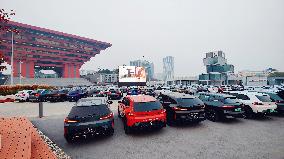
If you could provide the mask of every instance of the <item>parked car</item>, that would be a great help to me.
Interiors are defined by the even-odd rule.
[[[103,91],[98,89],[97,88],[94,92],[93,90],[93,94],[90,96],[95,97],[106,97]]]
[[[246,118],[251,118],[257,116],[255,115],[264,116],[270,112],[274,112],[277,107],[275,103],[271,101],[269,96],[262,93],[253,92],[245,91],[233,91],[228,93],[237,97],[244,105],[245,114]]]
[[[266,92],[268,93],[264,93],[270,96],[271,101],[276,103],[277,107],[276,111],[283,114],[284,112],[284,99],[283,99],[276,93],[270,92]]]
[[[113,135],[114,131],[114,120],[113,113],[109,108],[109,104],[113,103],[111,102],[113,101],[107,101],[106,97],[92,97],[88,98],[85,98],[81,99],[77,102],[75,106],[73,106],[70,112],[64,121],[64,136],[67,142],[71,142],[74,141],[74,138],[83,136],[86,137],[98,135]]]
[[[39,90],[32,91],[30,94],[29,99],[31,102],[43,102],[47,101],[47,95],[49,94],[50,90],[43,89],[39,89]]]
[[[68,90],[52,90],[54,91],[50,91],[50,92],[47,96],[47,100],[51,102],[57,102],[61,101],[62,102],[67,100],[67,96]]]
[[[67,95],[67,99],[69,102],[76,101],[77,101],[82,98],[86,97],[85,91],[84,93],[81,89],[76,89],[78,90],[73,90],[68,93]]]
[[[24,91],[19,91],[19,92],[15,94],[15,101],[24,102],[25,100],[25,102],[29,101],[29,97],[31,92],[33,92],[33,90],[22,90]]]
[[[155,97],[156,94],[155,94],[154,90],[150,88],[146,88],[143,92],[142,94],[147,95],[149,95]]]
[[[128,90],[127,95],[137,95],[141,94],[141,91],[137,88],[132,88]]]
[[[123,96],[122,92],[121,92],[117,89],[109,89],[108,92],[107,96],[109,100],[112,99],[120,100]]]
[[[167,124],[170,125],[179,123],[200,122],[204,120],[205,120],[205,106],[203,102],[198,98],[194,96],[187,94],[175,92],[171,92],[171,93],[159,95],[157,98],[161,103],[166,110],[167,120]]]
[[[228,117],[237,118],[243,118],[244,116],[244,107],[241,101],[240,101],[234,96],[226,94],[214,93],[201,93],[200,92],[199,97],[205,104],[206,118],[209,120],[213,121],[213,122],[228,118]]]
[[[128,134],[132,132],[134,130],[141,129],[145,129],[150,128],[148,129],[156,128],[160,129],[166,126],[166,111],[158,100],[151,96],[145,95],[140,95],[136,96],[127,96],[123,98],[123,100],[118,102],[118,116],[123,119],[125,133]]]

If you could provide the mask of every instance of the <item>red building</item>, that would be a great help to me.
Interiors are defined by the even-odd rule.
[[[112,45],[109,43],[103,42],[86,38],[73,35],[51,30],[15,22],[10,21],[7,25],[19,30],[19,34],[13,34],[14,40],[14,63],[13,61],[14,72],[13,73],[14,77],[19,77],[20,72],[23,77],[30,78],[35,78],[35,73],[42,69],[49,70],[53,70],[57,73],[59,77],[66,78],[80,78],[79,70],[82,65],[93,57],[101,52]],[[4,55],[7,59],[9,64],[11,63],[12,47],[12,32],[5,32],[1,31],[0,34],[0,51],[4,53]]]

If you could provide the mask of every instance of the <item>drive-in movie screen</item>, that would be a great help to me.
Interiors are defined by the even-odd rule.
[[[128,66],[119,66],[119,85],[145,85],[146,83],[146,74],[145,69],[144,67]]]

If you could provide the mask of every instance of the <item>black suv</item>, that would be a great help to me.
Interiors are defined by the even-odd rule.
[[[74,137],[79,137],[83,136],[85,137],[97,135],[101,134],[104,135],[113,135],[114,131],[114,120],[113,113],[109,108],[109,104],[112,104],[112,101],[106,101],[108,100],[104,97],[93,97],[91,98],[83,98],[78,101],[75,106],[73,106],[68,116],[65,118],[64,123],[64,136],[68,143],[69,142],[73,141]]]
[[[59,102],[59,101],[63,102],[67,100],[67,96],[68,90],[54,90],[52,91],[48,94],[47,95],[46,99],[51,102]]]
[[[167,118],[167,124],[170,125],[178,123],[193,122],[199,122],[205,120],[205,106],[203,102],[198,98],[187,94],[175,92],[170,92],[172,93],[160,94],[157,98],[161,103],[166,110]]]
[[[206,115],[207,119],[213,121],[213,122],[218,121],[224,119],[228,117],[239,118],[243,118],[244,116],[244,107],[242,103],[234,96],[225,94],[213,93],[199,93],[199,98],[205,103],[205,107]]]

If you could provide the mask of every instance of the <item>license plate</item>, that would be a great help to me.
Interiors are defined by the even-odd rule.
[[[235,110],[236,112],[240,112],[241,110],[241,108],[236,108]]]

